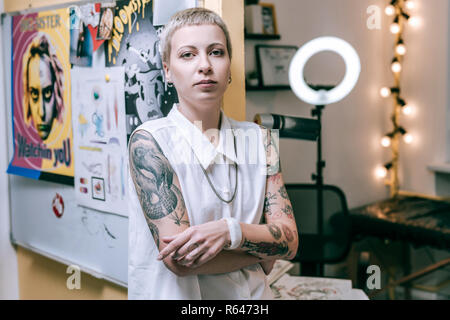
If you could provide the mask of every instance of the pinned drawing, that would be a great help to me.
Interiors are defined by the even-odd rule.
[[[127,206],[126,197],[127,191],[123,182],[127,178],[123,176],[127,171],[121,167],[127,164],[123,161],[127,155],[127,141],[125,121],[124,68],[120,67],[103,68],[95,70],[75,67],[72,71],[72,94],[74,128],[84,128],[74,131],[74,141],[76,153],[75,160],[75,188],[78,204],[85,207],[126,216],[127,212]],[[114,101],[116,115],[112,115],[112,101]]]

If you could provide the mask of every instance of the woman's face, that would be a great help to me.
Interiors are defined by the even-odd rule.
[[[30,60],[29,64],[28,75],[29,83],[28,87],[30,99],[29,105],[34,125],[38,133],[42,140],[46,140],[50,133],[53,123],[53,121],[56,116],[56,106],[54,92],[54,84],[52,80],[51,71],[48,62],[36,55]]]
[[[178,94],[180,101],[184,100],[194,104],[198,102],[215,102],[219,103],[227,87],[230,74],[230,58],[227,50],[225,34],[219,26],[209,25],[186,26],[179,29],[173,34],[171,42],[171,50],[168,64],[164,63],[164,68],[168,82],[173,82]]]

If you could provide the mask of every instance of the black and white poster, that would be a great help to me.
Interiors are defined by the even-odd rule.
[[[178,102],[175,88],[165,85],[163,66],[158,48],[159,44],[158,32],[162,27],[153,27],[152,0],[134,1],[125,0],[116,2],[113,28],[111,38],[106,45],[106,66],[123,66],[125,70],[125,96],[127,141],[133,130],[145,121],[160,118],[168,114],[174,103]]]

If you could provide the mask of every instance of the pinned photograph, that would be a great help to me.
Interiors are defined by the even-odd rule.
[[[100,19],[100,21],[96,38],[98,39],[96,40],[106,40],[111,38],[113,26],[114,10],[114,8],[110,7],[103,7],[105,8],[101,8]]]

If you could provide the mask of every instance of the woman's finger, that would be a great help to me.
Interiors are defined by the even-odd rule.
[[[180,234],[172,241],[162,250],[160,252],[157,258],[158,260],[162,260],[166,258],[169,254],[176,251],[177,250],[187,242],[190,238],[190,233],[184,232]]]
[[[185,256],[178,260],[178,261],[181,265],[190,266],[204,251],[208,249],[205,244],[201,245],[197,244],[192,244],[190,249],[193,249],[188,251]]]
[[[176,240],[177,235],[173,235],[175,236],[166,236],[161,238],[161,239],[163,242],[168,243],[174,240],[175,238]]]
[[[195,262],[191,264],[191,267],[195,268],[200,266],[204,264],[215,257],[223,248],[223,243],[217,243],[214,245],[202,254]]]

